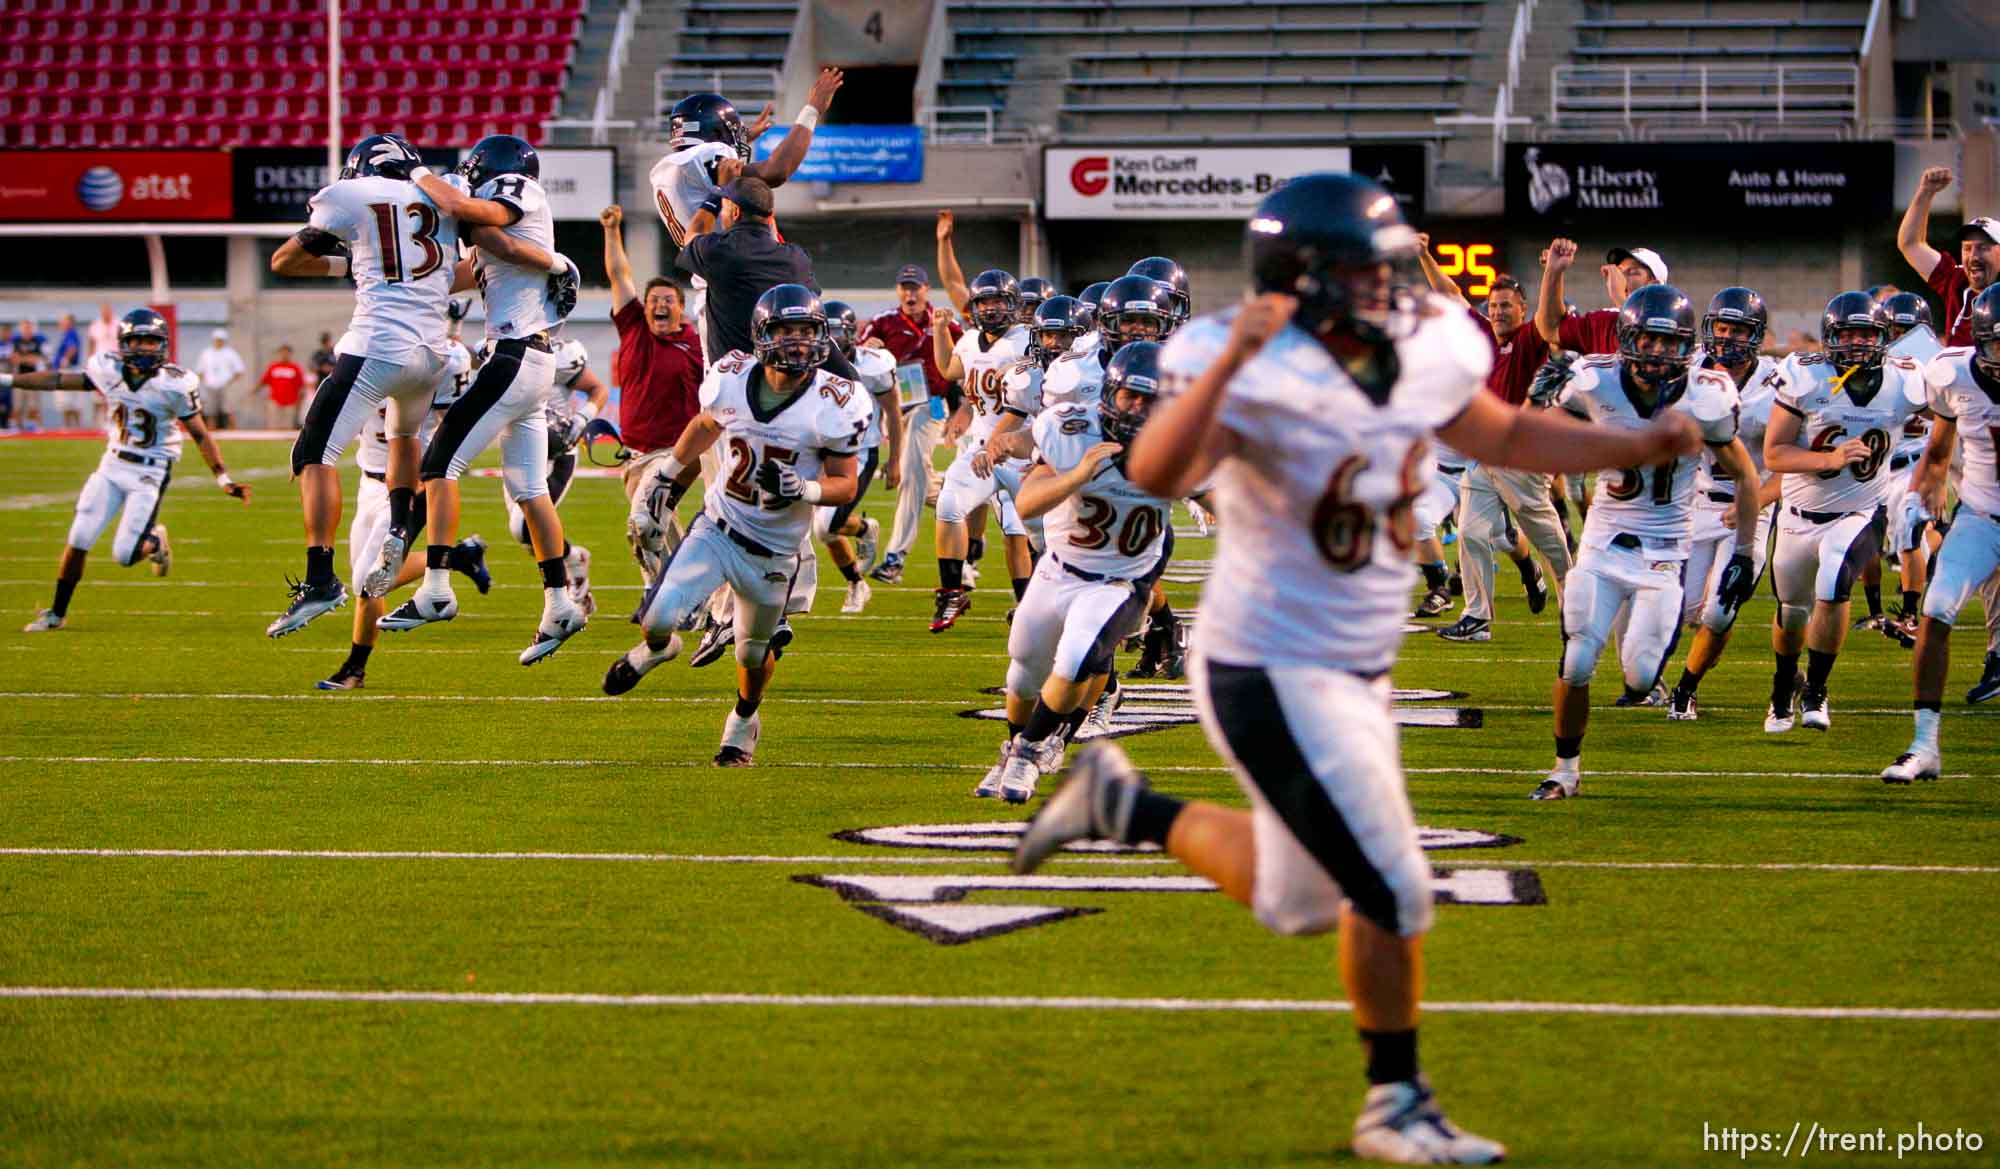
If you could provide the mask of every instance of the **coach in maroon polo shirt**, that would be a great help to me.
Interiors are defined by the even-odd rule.
[[[1546,343],[1583,354],[1615,353],[1618,349],[1617,322],[1622,304],[1631,293],[1649,285],[1668,283],[1669,269],[1658,253],[1646,248],[1612,248],[1601,269],[1613,307],[1576,314],[1565,314],[1563,275],[1575,258],[1577,246],[1572,240],[1554,239],[1542,260],[1549,273],[1543,282],[1534,320],[1536,330]]]
[[[1953,171],[1945,166],[1925,169],[1899,227],[1897,245],[1902,255],[1943,301],[1945,312],[1939,334],[1945,345],[1955,347],[1971,345],[1969,310],[1972,299],[1994,282],[2000,263],[2000,220],[1988,217],[1972,219],[1961,226],[1957,234],[1960,254],[1957,258],[1931,247],[1926,240],[1931,205],[1935,195],[1953,182]]]
[[[897,272],[897,308],[867,322],[860,333],[861,343],[885,349],[897,360],[907,437],[904,443],[895,522],[880,565],[872,575],[889,584],[900,580],[902,565],[916,539],[931,479],[933,452],[949,408],[950,385],[936,364],[930,333],[933,320],[927,271],[912,263]],[[916,372],[920,367],[928,398],[915,393]],[[949,327],[954,343],[963,333],[955,320]]]
[[[669,454],[685,428],[699,412],[698,391],[704,373],[703,352],[695,330],[682,319],[683,299],[681,287],[661,276],[649,280],[641,298],[622,240],[622,209],[614,204],[599,213],[605,239],[605,266],[613,289],[613,321],[620,341],[612,366],[613,379],[620,389],[620,437],[633,456],[624,466],[624,486],[628,499],[654,463]],[[678,543],[678,533],[670,533],[670,543]]]

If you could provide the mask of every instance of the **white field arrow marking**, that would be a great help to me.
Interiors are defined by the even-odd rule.
[[[983,852],[1011,852],[1018,843],[1026,821],[991,821],[983,822],[904,825],[835,832],[834,838],[845,842],[895,848]],[[1420,846],[1427,851],[1500,847],[1519,843],[1519,838],[1467,829],[1418,827]],[[1161,850],[1153,844],[1128,845],[1110,841],[1082,840],[1067,845],[1062,851],[1092,854],[1157,854]]]

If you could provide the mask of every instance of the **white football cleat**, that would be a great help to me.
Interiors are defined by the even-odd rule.
[[[1042,775],[1051,775],[1063,770],[1068,743],[1059,732],[1051,735],[1041,743],[1036,759],[1036,764]]]
[[[166,577],[170,571],[172,558],[167,527],[162,524],[155,524],[151,533],[155,540],[155,547],[148,557],[152,574],[158,577]]]
[[[732,709],[726,720],[720,748],[712,761],[718,767],[747,767],[753,765],[755,751],[761,732],[760,711],[746,719],[742,718]]]
[[[1138,772],[1122,749],[1108,742],[1083,748],[1071,768],[1067,779],[1047,800],[1023,831],[1010,864],[1015,874],[1030,874],[1062,847],[1079,840],[1098,839],[1126,842],[1132,814],[1139,793],[1147,786],[1144,776]]]
[[[1936,750],[1913,746],[1879,774],[1884,783],[1906,785],[1916,780],[1931,781],[1938,779],[1941,773],[1941,756]]]
[[[1109,735],[1112,731],[1112,723],[1116,712],[1123,703],[1123,689],[1116,691],[1108,691],[1102,694],[1078,730],[1076,738],[1080,740]]]
[[[1559,762],[1530,795],[1531,799],[1539,801],[1569,799],[1579,795],[1581,782],[1580,765],[1575,761]]]
[[[39,610],[37,617],[23,628],[23,632],[28,633],[44,632],[58,630],[64,627],[65,618],[57,616],[49,609]]]
[[[1505,1146],[1459,1129],[1442,1114],[1426,1079],[1420,1075],[1415,1080],[1372,1086],[1364,1099],[1363,1110],[1354,1122],[1353,1152],[1359,1159],[1383,1163],[1429,1165],[1490,1165],[1504,1160]]]
[[[448,587],[441,592],[429,591],[421,585],[412,596],[394,610],[377,620],[377,627],[386,631],[410,631],[431,623],[451,621],[458,613],[455,595]]]
[[[872,596],[872,589],[865,578],[854,580],[848,584],[845,597],[840,611],[845,614],[855,614],[862,613]]]
[[[1816,694],[1808,693],[1801,696],[1799,722],[1808,729],[1823,731],[1830,729],[1831,719],[1827,693],[1821,692]]]
[[[339,578],[330,578],[324,583],[317,586],[299,581],[289,581],[290,603],[285,611],[267,626],[266,633],[270,638],[279,638],[298,631],[317,618],[346,604],[348,600],[348,593]]]
[[[391,529],[385,537],[377,565],[361,582],[361,595],[366,599],[379,599],[392,590],[401,571],[408,549],[408,538]]]
[[[864,517],[862,521],[862,531],[854,538],[857,570],[861,576],[866,577],[876,565],[880,549],[880,539],[881,523],[876,519]]]
[[[583,612],[586,619],[594,615],[597,609],[589,578],[591,552],[584,546],[572,544],[571,549],[565,560],[565,570],[568,590],[572,599]]]
[[[520,665],[531,666],[551,655],[570,637],[584,628],[589,618],[564,589],[545,590],[545,609],[535,637],[519,657]]]
[[[1008,760],[1000,777],[1000,792],[1002,800],[1011,804],[1024,804],[1033,797],[1041,773],[1037,763],[1038,746],[1026,743],[1017,736],[1012,745]]]
[[[1011,737],[1002,744],[998,760],[988,771],[973,791],[974,798],[998,798],[1001,793],[1000,783],[1002,775],[1012,757],[1013,749],[1013,740]]]

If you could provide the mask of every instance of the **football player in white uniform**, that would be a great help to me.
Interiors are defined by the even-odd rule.
[[[820,70],[792,127],[765,161],[753,161],[754,143],[773,122],[769,103],[747,129],[732,103],[720,93],[695,93],[676,104],[669,116],[669,153],[654,164],[648,176],[657,207],[676,252],[692,238],[710,232],[721,213],[721,190],[741,174],[759,178],[775,189],[790,179],[805,159],[818,120],[825,113],[844,78],[840,69],[830,67]],[[702,338],[705,353],[715,352],[704,326],[706,280],[695,276],[687,299],[685,315]]]
[[[1885,510],[1888,520],[1888,551],[1898,559],[1901,602],[1896,619],[1882,625],[1884,634],[1908,648],[1913,648],[1921,619],[1920,604],[1925,585],[1928,555],[1937,543],[1935,537],[1927,540],[1934,517],[1926,509],[1920,493],[1912,489],[1912,472],[1928,443],[1929,419],[1918,415],[1907,421],[1890,458],[1890,488]],[[1889,326],[1889,356],[1909,357],[1923,367],[1944,348],[1933,330],[1929,303],[1917,293],[1897,293],[1881,302]],[[1880,564],[1874,568],[1879,590]]]
[[[544,466],[551,505],[559,509],[573,481],[578,459],[576,448],[590,422],[597,418],[609,401],[609,385],[588,367],[588,350],[580,340],[565,339],[554,346],[555,374],[546,407],[547,451]],[[597,607],[589,583],[590,552],[585,546],[569,542],[565,554],[567,589],[586,617],[594,615]],[[525,513],[511,492],[502,492],[511,534],[519,543],[533,551],[532,535]]]
[[[389,454],[385,405],[364,427],[355,444],[355,463],[362,473],[349,532],[351,570],[358,581],[376,565],[390,528],[387,477]],[[332,675],[314,684],[319,691],[346,691],[364,687],[366,670],[382,628],[377,623],[387,610],[386,600],[363,595],[356,606],[349,655]],[[421,426],[417,437],[420,446],[428,445],[445,411],[472,384],[473,356],[459,339],[459,324],[468,303],[455,300],[450,305],[450,351],[444,375],[435,389],[432,409]],[[453,546],[449,567],[470,577],[483,595],[492,581],[484,562],[485,542],[475,535]],[[411,584],[421,575],[422,566],[412,559],[403,565],[394,587]],[[428,520],[421,502],[413,511],[414,536]]]
[[[1849,596],[1866,562],[1880,558],[1886,522],[1882,507],[1888,491],[1887,464],[1897,435],[1911,416],[1926,407],[1922,378],[1914,360],[1886,356],[1887,326],[1879,307],[1865,292],[1843,292],[1830,300],[1821,320],[1822,353],[1792,353],[1781,366],[1774,411],[1765,438],[1765,466],[1785,478],[1772,568],[1779,609],[1772,633],[1776,667],[1764,730],[1771,733],[1789,732],[1797,721],[1816,731],[1830,728],[1827,681],[1848,629]],[[1803,686],[1797,685],[1798,656],[1803,647],[1808,659]]]
[[[1206,801],[1185,802],[1154,791],[1113,743],[1088,746],[1022,836],[1013,867],[1030,872],[1068,842],[1089,837],[1160,845],[1282,934],[1341,933],[1341,969],[1367,1056],[1370,1089],[1354,1127],[1354,1152],[1365,1161],[1488,1165],[1505,1150],[1448,1122],[1418,1068],[1416,1029],[1422,937],[1432,922],[1430,875],[1404,785],[1388,682],[1417,573],[1410,560],[1416,498],[1432,432],[1481,463],[1560,472],[1607,466],[1643,466],[1692,454],[1700,442],[1682,411],[1668,411],[1643,430],[1581,424],[1552,412],[1511,410],[1481,387],[1492,353],[1461,309],[1433,296],[1408,298],[1416,240],[1385,188],[1355,175],[1317,174],[1295,178],[1264,200],[1248,223],[1248,251],[1257,299],[1179,330],[1162,357],[1167,396],[1126,453],[1126,475],[1162,499],[1180,497],[1213,474],[1220,511],[1216,571],[1204,588],[1190,676],[1202,725],[1252,804],[1249,812]]]
[[[1531,794],[1537,801],[1571,798],[1580,791],[1580,749],[1588,724],[1590,682],[1622,609],[1629,607],[1629,624],[1618,640],[1626,705],[1635,705],[1654,689],[1675,646],[1682,625],[1684,578],[1705,589],[1707,578],[1688,575],[1701,458],[1601,472],[1584,524],[1580,555],[1567,577],[1562,599],[1564,653],[1553,696],[1556,765]],[[1697,424],[1722,477],[1746,484],[1758,481],[1758,470],[1738,436],[1736,388],[1727,373],[1689,366],[1697,332],[1694,308],[1684,293],[1670,285],[1653,283],[1631,294],[1619,313],[1617,353],[1578,359],[1557,405],[1607,428],[1642,430],[1661,412],[1683,412]],[[1716,605],[1733,612],[1751,597],[1756,578],[1753,544],[1757,530],[1757,494],[1747,489],[1733,497],[1733,550],[1716,583]]]
[[[823,544],[848,585],[840,612],[851,614],[862,613],[873,592],[865,577],[875,564],[880,544],[880,521],[858,515],[857,508],[879,468],[890,490],[900,487],[901,462],[895,456],[903,440],[904,420],[898,395],[895,358],[885,349],[857,347],[859,320],[854,308],[842,301],[827,301],[823,303],[835,349],[855,367],[864,390],[872,397],[874,413],[862,441],[863,455],[855,498],[846,504],[824,506],[814,511],[813,536]],[[801,573],[801,590],[816,587],[817,572]],[[810,561],[809,548],[801,554]]]
[[[701,453],[723,443],[724,473],[708,487],[702,510],[636,614],[645,639],[611,665],[602,684],[606,694],[621,695],[681,650],[680,628],[703,606],[718,583],[729,583],[736,597],[737,696],[714,761],[719,766],[751,766],[760,733],[758,708],[777,663],[769,645],[783,615],[815,507],[847,504],[858,491],[857,465],[876,403],[867,391],[821,369],[834,347],[819,296],[799,284],[784,284],[767,291],[756,304],[750,326],[757,354],[733,353],[712,365],[699,393],[702,412],[689,424],[670,457],[653,470],[645,491],[664,493],[661,503],[670,511],[697,471]]]
[[[1737,398],[1738,435],[1759,473],[1756,534],[1749,548],[1753,567],[1752,588],[1764,571],[1771,527],[1781,487],[1779,477],[1763,473],[1763,436],[1768,426],[1779,376],[1777,362],[1759,352],[1768,328],[1768,310],[1759,292],[1733,285],[1715,293],[1701,322],[1701,342],[1690,364],[1728,373]],[[1698,718],[1697,690],[1703,677],[1720,662],[1741,606],[1724,604],[1718,591],[1736,546],[1736,495],[1743,487],[1710,455],[1704,458],[1695,504],[1692,544],[1684,577],[1683,624],[1699,623],[1682,674],[1669,698],[1669,719],[1689,722]]]
[[[575,305],[578,277],[574,264],[554,250],[554,229],[546,194],[538,182],[539,159],[533,147],[519,137],[493,134],[476,142],[455,175],[472,194],[418,166],[411,178],[452,217],[476,228],[474,258],[461,263],[456,286],[478,285],[485,305],[486,357],[467,392],[448,411],[424,454],[422,469],[430,531],[424,580],[412,597],[380,621],[383,628],[400,631],[454,618],[458,607],[449,579],[449,557],[458,532],[460,501],[459,479],[476,456],[498,439],[501,445],[504,487],[524,513],[543,584],[544,606],[534,637],[518,659],[526,667],[544,659],[587,623],[587,616],[569,593],[566,559],[568,544],[546,480],[548,441],[546,409],[555,377],[554,338]],[[379,564],[362,585],[366,596],[384,595],[397,576],[413,535],[393,520]]]
[[[410,180],[421,161],[413,147],[395,135],[371,135],[354,146],[337,180],[312,197],[308,225],[280,247],[270,260],[273,272],[293,277],[352,277],[357,307],[337,347],[335,370],[317,386],[292,452],[292,469],[299,482],[307,541],[306,579],[292,584],[289,607],[266,628],[268,637],[284,637],[347,602],[347,590],[333,571],[333,544],[342,504],[338,462],[346,446],[387,399],[390,454],[387,476],[392,526],[407,528],[415,505],[418,455],[416,438],[447,360],[446,313],[458,248],[459,224]]]
[[[994,767],[973,794],[1022,804],[1032,797],[1039,777],[1060,770],[1067,737],[1083,722],[1091,691],[1109,685],[1117,646],[1140,629],[1171,552],[1171,501],[1155,497],[1127,480],[1118,456],[1137,433],[1158,394],[1159,344],[1143,341],[1122,347],[1106,373],[1102,403],[1066,403],[1042,411],[1032,424],[1036,463],[1023,483],[1019,504],[1025,516],[1046,516],[1047,548],[1011,622],[1006,694],[1010,734]]]
[[[23,631],[44,632],[62,628],[89,551],[117,515],[119,519],[112,550],[118,564],[128,567],[149,559],[154,576],[166,576],[172,561],[166,526],[157,522],[161,501],[181,451],[181,430],[192,437],[224,493],[249,504],[251,488],[230,478],[217,443],[200,415],[199,378],[167,360],[170,333],[164,316],[144,307],[128,313],[118,325],[118,350],[103,350],[89,358],[81,372],[0,373],[0,389],[59,392],[94,389],[105,403],[108,443],[103,456],[81,491],[60,563],[53,601]]]
[[[943,430],[943,441],[958,443],[958,454],[945,473],[936,504],[936,549],[940,580],[930,632],[947,630],[971,607],[965,572],[969,541],[968,518],[980,505],[995,502],[999,506],[1010,575],[1025,586],[1032,560],[1025,529],[1011,501],[1024,466],[993,463],[984,446],[1002,417],[1007,373],[1026,358],[1030,331],[1017,323],[1018,295],[1015,278],[1001,269],[988,269],[975,276],[967,287],[964,309],[971,325],[954,346],[949,333],[950,312],[933,310],[932,339],[938,367],[946,379],[961,383],[963,400]],[[941,254],[947,254],[949,241],[940,241]]]
[[[1941,769],[1940,730],[1942,696],[1949,665],[1949,634],[1959,612],[1972,593],[2000,572],[2000,334],[2000,286],[1990,286],[1978,295],[1969,310],[1972,346],[1943,350],[1922,371],[1934,421],[1927,447],[1914,475],[1914,490],[1922,494],[1933,515],[1944,515],[1947,473],[1956,446],[1962,448],[1964,468],[1958,483],[1959,505],[1936,560],[1935,570],[1923,599],[1923,620],[1917,635],[1913,667],[1915,735],[1908,749],[1880,774],[1885,782],[1901,784],[1938,778]]]

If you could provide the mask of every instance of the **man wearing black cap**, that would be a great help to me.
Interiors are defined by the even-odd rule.
[[[770,184],[753,177],[739,177],[721,192],[721,210],[712,233],[691,237],[679,255],[676,266],[707,281],[708,289],[703,346],[712,363],[733,351],[752,352],[750,319],[758,297],[779,284],[794,283],[817,289],[811,260],[802,248],[779,240],[773,226],[774,198]]]
[[[2000,271],[2000,220],[1990,217],[1975,218],[1963,224],[1957,232],[1960,253],[1957,259],[1930,246],[1926,240],[1932,200],[1955,179],[1949,167],[1933,167],[1924,170],[1898,229],[1897,245],[1904,258],[1942,299],[1945,307],[1944,328],[1939,331],[1947,347],[1969,346],[1972,342],[1968,309],[1973,299],[1994,282],[1996,271]]]

